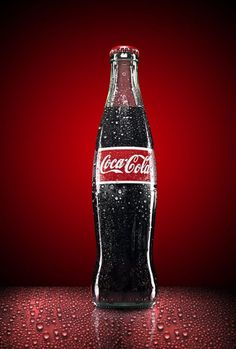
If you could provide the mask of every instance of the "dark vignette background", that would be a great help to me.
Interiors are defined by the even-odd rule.
[[[0,285],[90,285],[95,258],[95,242],[91,198],[91,173],[96,134],[108,89],[110,68],[108,54],[111,47],[118,44],[130,44],[138,47],[141,53],[139,71],[141,88],[153,135],[158,164],[158,184],[159,192],[154,254],[160,285],[179,285],[233,287],[235,277],[235,206],[236,188],[234,87],[235,83],[234,28],[233,11],[225,1],[200,4],[196,2],[165,2],[152,4],[148,2],[82,2],[33,2],[29,4],[11,1],[2,8],[1,81],[1,123],[0,132],[1,154],[1,224],[0,247]]]

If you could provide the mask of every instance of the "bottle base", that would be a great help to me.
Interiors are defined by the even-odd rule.
[[[126,310],[131,309],[140,309],[151,308],[155,305],[155,301],[151,301],[153,302],[144,302],[140,303],[130,302],[116,302],[112,303],[102,302],[93,302],[94,304],[97,308],[114,309],[122,309]]]

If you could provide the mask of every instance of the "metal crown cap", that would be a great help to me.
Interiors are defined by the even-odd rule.
[[[139,57],[139,53],[138,49],[133,46],[121,45],[120,45],[113,47],[110,51],[110,57],[114,55],[114,54],[121,53],[125,53],[134,54],[138,57],[137,58]]]

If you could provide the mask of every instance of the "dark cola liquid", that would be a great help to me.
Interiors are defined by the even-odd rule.
[[[93,204],[95,221],[97,248],[97,258],[92,287],[93,291],[94,301],[98,306],[110,307],[123,306],[138,306],[143,307],[152,305],[156,294],[156,278],[153,267],[152,257],[153,234],[156,200],[156,184],[117,183],[101,184],[96,184],[96,169],[97,153],[96,151],[94,163],[93,186]],[[120,107],[116,108],[105,108],[97,139],[97,148],[125,146],[146,147],[152,148],[152,140],[144,109],[140,107]]]

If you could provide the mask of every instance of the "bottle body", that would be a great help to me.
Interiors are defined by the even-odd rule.
[[[156,170],[152,139],[143,105],[134,105],[134,103],[119,103],[105,107],[97,138],[93,172],[93,189],[92,193],[97,247],[97,257],[92,286],[93,300],[98,307],[148,307],[154,305],[156,294],[156,278],[152,258],[153,238],[156,204]]]

